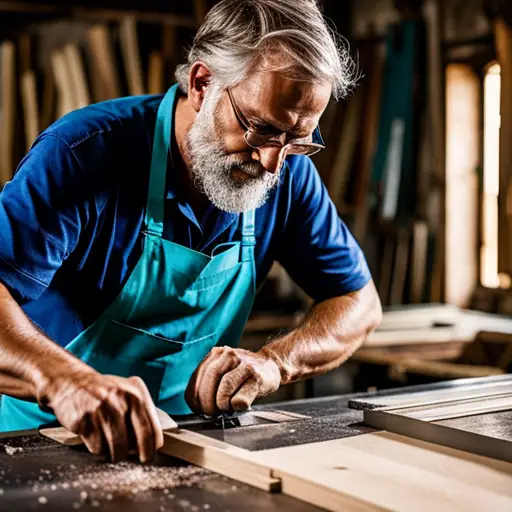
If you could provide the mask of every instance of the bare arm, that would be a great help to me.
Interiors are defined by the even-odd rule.
[[[0,283],[0,349],[1,353],[0,362],[0,393],[22,399],[32,401],[46,401],[46,391],[50,382],[55,379],[57,373],[61,373],[66,369],[71,372],[91,370],[88,366],[49,339],[32,324],[4,286]]]
[[[100,453],[109,450],[114,460],[126,459],[130,437],[136,439],[137,447],[141,460],[149,460],[157,449],[163,445],[163,435],[152,399],[143,381],[136,377],[127,379],[114,376],[102,375],[48,338],[33,325],[4,286],[0,283],[0,393],[28,401],[35,401],[53,411],[62,425],[83,437],[85,443],[91,452]]]
[[[361,345],[369,334],[380,324],[382,313],[379,297],[372,281],[359,291],[327,300],[316,305],[308,315],[302,325],[287,335],[275,340],[260,351],[267,354],[278,363],[281,375],[281,385],[318,375],[335,369],[348,359]]]
[[[288,334],[277,339],[266,345],[256,353],[245,350],[226,347],[215,347],[201,364],[192,377],[186,392],[187,401],[192,410],[212,415],[219,411],[248,409],[254,400],[275,391],[280,385],[321,374],[336,368],[350,357],[361,345],[369,333],[377,327],[381,320],[381,303],[372,281],[362,289],[356,292],[330,299],[316,305],[307,316],[303,324]]]

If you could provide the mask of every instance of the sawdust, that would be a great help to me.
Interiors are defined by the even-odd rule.
[[[128,496],[135,497],[148,491],[162,491],[168,499],[174,499],[175,495],[169,490],[181,487],[191,487],[205,480],[214,478],[214,475],[204,469],[192,466],[183,466],[177,467],[144,465],[134,462],[122,462],[114,464],[109,463],[87,467],[87,471],[77,469],[53,474],[47,470],[41,470],[38,483],[32,487],[32,491],[37,493],[54,492],[61,490],[78,490],[76,502],[83,504],[87,503],[93,507],[100,507],[100,500],[112,501],[115,496]],[[59,477],[65,477],[65,480],[58,480]]]
[[[17,453],[22,452],[23,452],[23,447],[18,447],[12,446],[8,444],[5,444],[4,447],[5,452],[9,455],[11,456]]]

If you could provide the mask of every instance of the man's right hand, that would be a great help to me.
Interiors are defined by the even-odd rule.
[[[163,446],[164,441],[162,429],[150,394],[143,380],[138,377],[125,378],[111,375],[103,375],[91,369],[70,374],[63,373],[49,383],[40,402],[47,403],[61,424],[70,431],[81,436],[90,452],[97,454],[109,452],[113,461],[126,460],[130,448],[136,447],[141,462],[146,462],[152,459],[156,451]]]

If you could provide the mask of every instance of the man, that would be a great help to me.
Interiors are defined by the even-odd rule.
[[[0,430],[31,428],[56,421],[82,437],[91,453],[109,452],[114,460],[124,460],[131,442],[136,445],[141,461],[149,460],[164,441],[154,404],[172,415],[248,409],[254,400],[276,390],[281,385],[332,370],[348,359],[380,321],[380,303],[362,252],[340,219],[309,157],[324,146],[317,126],[332,94],[339,99],[352,83],[351,60],[339,48],[315,3],[307,0],[225,0],[216,5],[197,34],[187,62],[176,70],[179,83],[162,96],[125,98],[94,105],[65,116],[40,136],[0,195],[0,389]],[[252,305],[257,284],[261,283],[274,260],[279,260],[316,303],[302,325],[254,353],[236,348]]]

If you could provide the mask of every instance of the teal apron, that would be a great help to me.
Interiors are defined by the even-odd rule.
[[[143,252],[135,268],[119,295],[98,320],[73,340],[66,348],[100,373],[124,376],[140,376],[145,382],[156,405],[172,415],[191,413],[184,399],[184,393],[192,373],[215,345],[236,346],[243,330],[253,304],[255,292],[254,235],[254,210],[242,215],[241,241],[218,245],[213,251],[211,257],[163,239],[164,210],[167,158],[171,138],[173,110],[177,89],[175,85],[168,91],[158,111],[153,149],[143,240]],[[2,395],[0,403],[0,431],[28,429],[55,422],[55,416],[40,409],[37,404]]]

